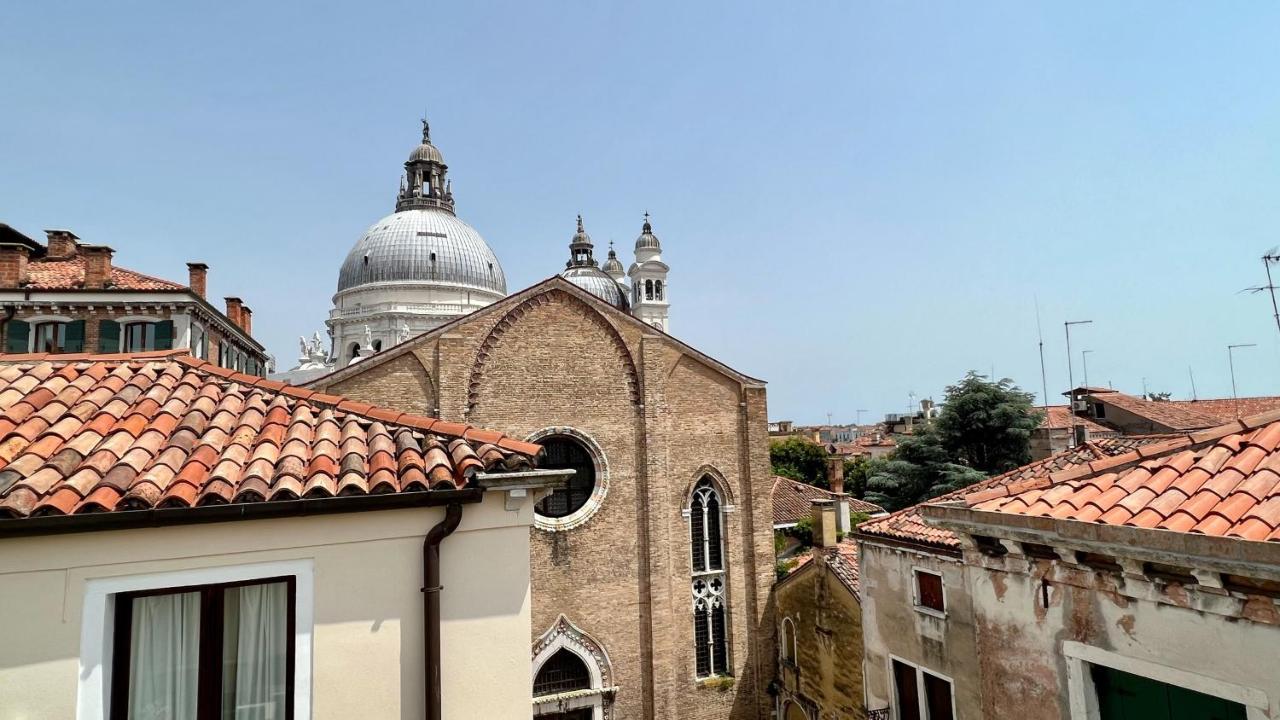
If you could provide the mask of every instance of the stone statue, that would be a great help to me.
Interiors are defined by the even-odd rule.
[[[404,343],[411,337],[411,329],[406,320],[402,320],[402,322],[398,338],[398,343]]]

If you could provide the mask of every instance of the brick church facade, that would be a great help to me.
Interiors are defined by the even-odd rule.
[[[558,276],[313,381],[311,388],[382,406],[498,430],[545,445],[544,465],[574,467],[578,472],[570,486],[542,502],[531,545],[535,717],[572,720],[738,718],[769,717],[772,703],[767,691],[776,658],[769,596],[774,577],[765,383],[741,374]]]

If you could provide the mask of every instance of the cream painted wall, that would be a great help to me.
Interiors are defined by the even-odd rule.
[[[0,719],[76,718],[81,634],[88,583],[100,579],[278,561],[310,561],[314,569],[313,718],[421,718],[424,711],[423,653],[422,542],[426,531],[443,517],[443,509],[421,508],[332,515],[22,538],[0,539]],[[490,491],[482,504],[465,506],[461,527],[442,544],[442,607],[443,707],[446,718],[521,718],[530,716],[531,668],[530,662],[529,527],[532,521],[531,502],[517,512],[504,510],[504,493]]]

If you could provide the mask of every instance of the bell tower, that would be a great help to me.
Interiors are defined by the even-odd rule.
[[[662,261],[660,241],[653,232],[649,216],[646,211],[641,233],[635,242],[635,261],[627,272],[631,281],[632,303],[632,315],[665,332],[669,332],[668,265]]]
[[[405,172],[402,178],[396,205],[396,212],[412,209],[422,209],[435,208],[454,214],[454,208],[451,184],[446,177],[448,168],[440,152],[431,142],[429,132],[429,122],[424,118],[422,122],[422,143],[414,149],[405,165]]]

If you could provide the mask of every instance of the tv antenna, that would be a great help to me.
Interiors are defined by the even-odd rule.
[[[1270,268],[1273,263],[1280,263],[1280,246],[1269,249],[1261,258],[1266,272],[1267,280],[1266,285],[1247,288],[1241,291],[1255,294],[1264,291],[1269,292],[1273,308],[1273,315],[1278,331],[1280,331],[1280,306],[1277,302],[1276,291],[1277,287],[1273,281]]]
[[[1042,397],[1046,418],[1046,427],[1048,422],[1047,418],[1048,412],[1047,378],[1045,366],[1043,333],[1042,333],[1040,313],[1038,305],[1038,296],[1033,295],[1036,310],[1037,330],[1039,342],[1039,351],[1042,380]]]

